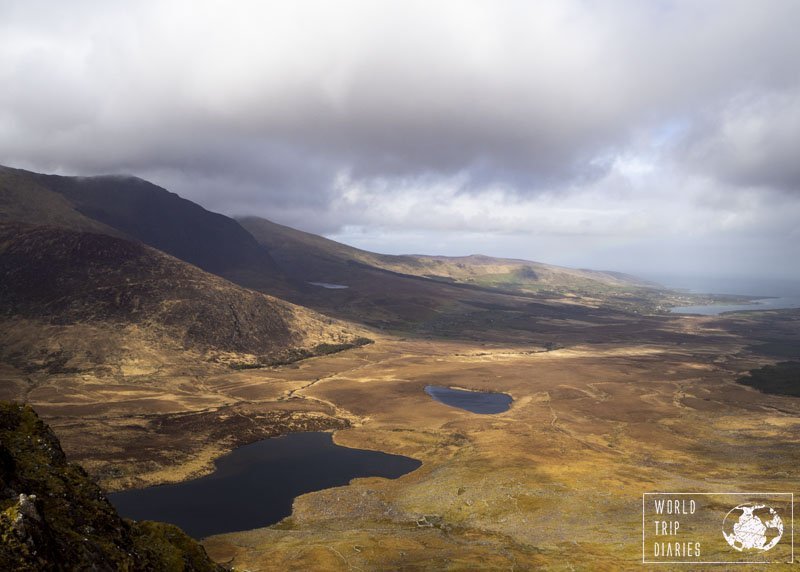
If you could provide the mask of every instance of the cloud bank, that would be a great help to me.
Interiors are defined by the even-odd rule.
[[[430,2],[88,1],[72,2],[12,1],[0,5],[0,163],[65,174],[128,173],[145,177],[208,207],[229,214],[253,214],[393,252],[436,248],[453,255],[477,251],[587,266],[649,271],[665,262],[676,270],[740,273],[800,274],[792,260],[800,217],[800,67],[800,44],[796,32],[800,3],[793,1],[580,1],[525,2],[453,1]]]

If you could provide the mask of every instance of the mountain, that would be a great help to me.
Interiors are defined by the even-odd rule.
[[[660,287],[636,277],[620,273],[581,269],[573,269],[525,260],[499,258],[482,255],[473,255],[457,257],[416,255],[390,257],[383,255],[377,261],[384,268],[399,272],[475,285],[508,289],[524,292],[549,292],[594,294],[607,291]]]
[[[430,325],[446,316],[465,314],[474,309],[466,300],[478,297],[482,300],[500,295],[499,291],[472,292],[456,285],[409,274],[403,274],[370,264],[370,256],[379,256],[262,219],[241,219],[241,223],[271,255],[294,288],[285,295],[289,300],[331,315],[383,329],[422,333],[428,331]],[[324,285],[347,286],[344,288],[331,288]]]
[[[463,318],[494,324],[492,330],[497,331],[501,322],[513,330],[530,328],[531,321],[522,318],[522,313],[533,317],[559,315],[563,318],[574,316],[594,307],[640,312],[651,312],[659,309],[672,294],[657,285],[617,273],[571,269],[529,261],[495,258],[478,255],[459,257],[416,255],[383,255],[362,250],[260,218],[249,217],[238,220],[270,254],[284,275],[293,283],[294,291],[285,295],[292,301],[337,316],[379,327],[397,330],[460,336],[466,329]],[[348,288],[333,289],[317,286],[312,283],[342,285]]]
[[[531,261],[497,258],[479,255],[456,257],[421,255],[383,255],[362,250],[260,218],[248,217],[237,220],[209,211],[160,187],[138,178],[121,176],[69,177],[39,174],[0,166],[0,220],[45,223],[83,230],[93,230],[138,240],[205,270],[247,287],[298,300],[309,298],[308,282],[350,283],[369,273],[368,281],[375,281],[375,271],[441,282],[521,293],[591,296],[636,292],[660,286],[621,273],[571,269]]]
[[[280,291],[283,282],[279,270],[269,255],[237,221],[223,215],[211,212],[158,186],[138,178],[122,176],[70,177],[38,174],[2,166],[0,170],[0,220],[58,225],[79,230],[93,230],[137,240],[209,272],[222,276],[240,284],[270,291]]]
[[[19,338],[28,329],[40,330],[38,338],[53,341],[55,327],[66,337],[69,326],[91,324],[115,338],[126,332],[140,337],[144,334],[149,348],[174,347],[193,350],[206,357],[247,363],[281,361],[355,343],[359,339],[348,327],[309,310],[261,293],[243,288],[138,242],[98,233],[14,223],[0,223],[0,317],[6,325],[0,355],[23,368],[35,367],[41,357],[35,343],[26,348]],[[67,368],[72,356],[64,354],[64,347],[73,347],[63,338],[56,363]]]
[[[481,255],[455,257],[423,255],[386,255],[373,253],[352,247],[318,236],[255,217],[245,217],[238,220],[269,252],[283,272],[298,280],[330,282],[346,281],[356,267],[366,266],[399,274],[447,282],[522,292],[549,292],[594,294],[616,290],[629,290],[643,288],[659,288],[659,285],[622,273],[572,269],[524,260],[498,258]]]
[[[480,314],[481,319],[494,320],[489,314],[498,308],[531,311],[526,305],[537,301],[536,313],[563,313],[576,308],[576,304],[649,312],[663,306],[664,293],[635,278],[615,273],[568,269],[535,262],[478,256],[454,257],[419,255],[393,256],[368,252],[258,218],[233,219],[214,213],[146,181],[132,177],[67,177],[37,174],[16,169],[0,168],[0,220],[50,225],[141,242],[234,283],[331,315],[374,327],[408,332],[461,334],[460,317]],[[508,315],[515,324],[522,319]],[[347,287],[330,288],[331,284]]]
[[[80,466],[68,462],[57,437],[30,407],[2,401],[0,405],[0,559],[0,569],[21,572],[72,570],[115,571],[119,570],[138,571],[160,570],[221,572],[223,568],[210,560],[201,546],[175,526],[153,522],[128,522],[121,518],[100,489]]]
[[[58,226],[78,230],[101,232],[114,235],[120,235],[118,231],[100,222],[85,216],[76,210],[64,196],[45,187],[37,179],[38,175],[26,171],[0,166],[0,222],[19,222],[40,225]]]

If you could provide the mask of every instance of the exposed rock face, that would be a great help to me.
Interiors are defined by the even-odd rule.
[[[68,463],[57,438],[47,425],[42,422],[30,407],[6,402],[0,402],[0,569],[20,571],[57,570],[130,571],[146,570],[185,571],[218,571],[222,569],[208,558],[202,547],[175,526],[148,522],[130,523],[121,518],[100,489],[80,466]]]

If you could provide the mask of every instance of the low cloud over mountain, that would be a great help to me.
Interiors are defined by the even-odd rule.
[[[624,270],[658,270],[787,275],[785,262],[798,238],[800,172],[793,155],[800,144],[799,4],[793,1],[627,2],[315,2],[222,4],[173,0],[122,5],[105,2],[9,2],[0,7],[0,163],[67,174],[124,172],[146,177],[212,209],[232,214],[255,214],[393,253],[424,248],[448,254],[486,253]]]

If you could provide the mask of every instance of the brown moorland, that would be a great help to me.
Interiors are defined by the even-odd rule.
[[[209,472],[216,457],[236,446],[292,430],[334,430],[336,443],[412,456],[423,461],[423,467],[397,480],[369,479],[298,497],[291,517],[272,527],[204,539],[205,548],[215,560],[250,570],[520,569],[613,570],[641,568],[641,494],[657,490],[792,490],[800,443],[800,402],[794,397],[766,393],[738,382],[746,372],[799,357],[800,310],[756,312],[707,317],[667,315],[660,310],[684,295],[656,290],[538,290],[468,282],[469,276],[402,275],[400,268],[362,267],[338,258],[308,268],[329,268],[331,282],[350,267],[350,289],[330,290],[300,283],[307,275],[292,275],[281,256],[271,256],[292,287],[289,296],[341,317],[358,317],[365,326],[345,323],[241,287],[135,241],[75,217],[57,197],[44,193],[55,209],[49,228],[7,222],[1,240],[3,327],[0,331],[0,398],[29,402],[53,426],[71,460],[80,462],[108,490],[178,481]],[[436,403],[422,389],[428,384],[507,392],[515,399],[509,412],[483,417]],[[332,353],[367,336],[376,343]],[[28,207],[4,208],[7,213],[31,212]]]

